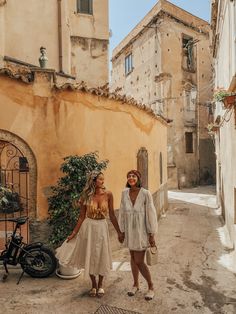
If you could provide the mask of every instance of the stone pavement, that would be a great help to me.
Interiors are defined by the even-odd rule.
[[[166,314],[170,313],[183,314],[197,313],[202,314],[214,313],[221,314],[231,314],[236,313],[236,258],[220,215],[220,210],[216,208],[214,189],[210,187],[187,190],[175,191],[169,191],[169,200],[170,204],[168,212],[160,219],[158,236],[159,262],[157,266],[152,266],[151,270],[156,291],[156,295],[153,301],[148,302],[143,299],[146,288],[145,281],[141,278],[141,292],[133,298],[127,296],[126,292],[132,283],[129,262],[129,258],[127,250],[116,245],[119,249],[113,252],[114,269],[105,283],[105,296],[101,299],[88,297],[87,292],[89,288],[89,283],[84,281],[82,276],[72,280],[64,280],[54,276],[44,279],[34,279],[25,275],[19,286],[15,285],[21,269],[12,270],[7,282],[0,284],[0,313],[43,314],[53,313],[58,314],[77,314],[109,313],[119,314],[127,312],[109,309],[108,306],[136,312],[142,314]]]

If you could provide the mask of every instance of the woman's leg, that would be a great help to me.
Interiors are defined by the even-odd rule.
[[[90,291],[89,292],[89,296],[94,297],[96,297],[97,293],[97,286],[96,277],[94,275],[90,274],[90,278],[92,283],[92,287]]]
[[[98,289],[97,293],[98,297],[103,297],[104,293],[105,293],[103,287],[102,289],[103,281],[104,276],[100,275],[99,274]]]
[[[102,288],[103,282],[103,280],[104,276],[99,275],[98,285],[98,289],[101,288]]]
[[[135,262],[134,257],[134,251],[130,251],[131,263],[130,261],[132,273],[134,282],[133,285],[135,287],[139,288],[139,269]]]
[[[92,288],[93,288],[97,289],[97,285],[96,278],[95,276],[90,274],[90,278],[92,283]]]
[[[147,281],[149,290],[153,290],[153,285],[150,272],[147,266],[144,261],[145,253],[145,251],[133,251],[133,253],[134,261],[140,272],[145,279]]]

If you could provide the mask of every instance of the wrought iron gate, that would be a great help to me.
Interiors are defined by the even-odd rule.
[[[28,216],[29,206],[29,167],[27,159],[17,147],[11,143],[6,141],[0,140],[0,192],[5,198],[6,202],[0,202],[0,218],[8,218],[24,216]],[[4,249],[4,244],[7,240],[8,237],[14,227],[14,223],[4,222],[0,222],[0,250]],[[28,228],[28,224],[22,226],[20,231],[24,238],[24,241],[28,242],[29,236]]]

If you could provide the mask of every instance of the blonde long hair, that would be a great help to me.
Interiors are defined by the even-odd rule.
[[[83,204],[90,204],[93,196],[94,196],[96,187],[96,181],[97,177],[101,174],[104,174],[100,171],[95,170],[91,172],[87,175],[87,180],[84,188],[81,194],[81,199]]]

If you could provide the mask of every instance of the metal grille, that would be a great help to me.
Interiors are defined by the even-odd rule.
[[[140,314],[140,313],[132,311],[121,309],[123,308],[112,307],[107,305],[104,305],[100,306],[94,314]]]
[[[21,216],[28,216],[29,198],[28,194],[29,188],[28,176],[29,172],[29,168],[27,159],[22,153],[16,146],[9,142],[0,140],[0,186],[8,189],[19,196],[20,203],[20,207],[0,207],[0,219],[15,218]],[[9,234],[11,233],[14,227],[14,223],[4,222],[0,222],[0,251],[4,246],[4,242],[6,242]],[[28,232],[28,224],[26,224],[20,228],[24,238],[24,241],[28,242],[29,235]]]

